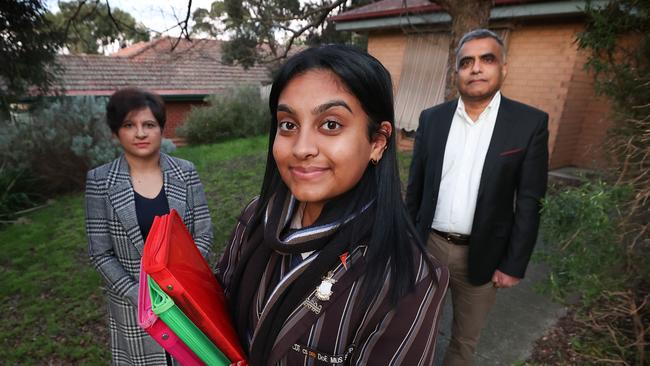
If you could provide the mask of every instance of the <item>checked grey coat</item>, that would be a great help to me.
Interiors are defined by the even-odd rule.
[[[105,292],[108,304],[109,326],[113,365],[166,365],[165,355],[161,347],[140,328],[137,323],[138,282],[141,257],[143,252],[144,242],[137,220],[134,199],[134,192],[130,177],[128,163],[122,156],[112,162],[96,168],[88,172],[86,186],[86,229],[88,240],[90,261],[100,274],[105,284]],[[206,257],[211,249],[212,243],[212,225],[203,188],[193,163],[161,153],[160,164],[163,175],[163,188],[168,200],[169,208],[177,210],[194,239],[201,253]]]

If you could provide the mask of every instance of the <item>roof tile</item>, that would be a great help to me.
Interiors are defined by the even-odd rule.
[[[62,78],[66,94],[73,95],[87,94],[96,95],[107,95],[120,88],[127,86],[136,86],[146,88],[161,94],[202,95],[222,92],[229,87],[245,84],[260,85],[269,80],[267,69],[262,66],[255,66],[246,70],[240,66],[229,66],[221,63],[221,41],[204,39],[182,40],[172,52],[171,48],[175,38],[163,37],[150,42],[142,42],[121,50],[111,56],[95,55],[59,55],[58,59],[64,70]]]

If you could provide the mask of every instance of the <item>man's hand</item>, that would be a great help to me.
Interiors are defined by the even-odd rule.
[[[492,277],[492,282],[494,287],[499,288],[509,288],[514,286],[518,284],[521,279],[516,277],[511,276],[504,273],[497,269],[494,273]]]

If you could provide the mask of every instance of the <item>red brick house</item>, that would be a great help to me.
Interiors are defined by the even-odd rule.
[[[586,58],[585,53],[578,50],[575,41],[576,33],[583,29],[585,1],[553,1],[495,0],[495,6],[491,13],[490,28],[500,33],[506,42],[507,50],[508,74],[502,90],[506,96],[535,106],[549,113],[549,143],[551,168],[570,166],[583,167],[595,167],[603,163],[601,147],[608,125],[609,106],[607,100],[595,95],[592,76],[583,69]],[[380,60],[392,74],[396,93],[396,117],[398,126],[407,132],[417,129],[419,111],[443,101],[446,64],[448,54],[450,17],[437,5],[426,0],[384,0],[337,15],[330,19],[336,23],[336,29],[368,34],[368,51]],[[402,140],[402,146],[408,147],[412,140]],[[596,6],[604,1],[591,1]]]
[[[58,59],[64,70],[62,80],[66,95],[80,95],[109,96],[117,89],[129,86],[137,86],[151,90],[161,95],[165,101],[167,110],[167,122],[164,137],[175,138],[175,131],[192,107],[203,105],[205,97],[212,94],[220,94],[232,87],[243,85],[261,86],[270,81],[266,67],[257,66],[247,69],[237,66],[228,66],[221,63],[221,41],[204,39],[182,40],[172,52],[172,46],[178,39],[165,37],[148,42],[141,42],[108,56],[100,55],[61,55]]]

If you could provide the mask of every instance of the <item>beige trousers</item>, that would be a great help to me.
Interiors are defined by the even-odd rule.
[[[428,238],[427,246],[429,250],[439,261],[448,266],[450,273],[450,282],[449,287],[451,291],[453,310],[453,318],[451,339],[445,355],[444,366],[472,365],[475,350],[479,339],[480,333],[484,326],[490,310],[496,299],[496,290],[491,282],[481,286],[475,286],[469,283],[468,278],[467,264],[468,246],[458,245],[449,242],[432,231]]]

